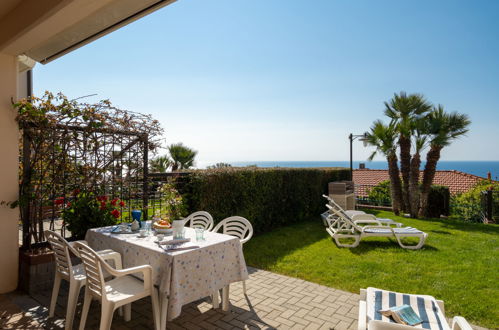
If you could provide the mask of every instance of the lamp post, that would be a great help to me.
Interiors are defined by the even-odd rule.
[[[349,136],[350,146],[350,180],[353,181],[353,141],[357,139],[358,139],[364,143],[364,146],[368,145],[367,144],[367,132],[361,135],[353,135],[352,132]]]

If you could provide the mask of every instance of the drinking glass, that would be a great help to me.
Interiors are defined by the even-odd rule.
[[[202,227],[197,227],[195,228],[196,236],[196,241],[203,241],[205,240],[204,235],[204,231],[206,230]]]

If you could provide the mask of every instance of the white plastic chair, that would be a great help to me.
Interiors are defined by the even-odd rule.
[[[153,317],[155,329],[159,330],[160,321],[159,318],[159,306],[158,297],[152,281],[152,267],[149,265],[144,265],[121,270],[117,270],[108,265],[100,255],[93,250],[87,245],[78,242],[74,244],[82,260],[87,276],[87,281],[84,301],[79,329],[84,330],[87,317],[91,302],[94,299],[101,301],[101,313],[100,330],[108,330],[111,326],[114,311],[121,306],[125,306],[125,320],[130,320],[131,310],[131,303],[145,297],[151,296],[152,303]],[[111,280],[106,282],[103,274],[104,270],[115,277]],[[142,273],[143,278],[143,282],[130,274]]]
[[[46,230],[44,233],[47,240],[50,244],[54,252],[55,261],[56,267],[54,283],[49,311],[49,317],[53,317],[61,282],[61,280],[65,280],[69,282],[69,292],[66,313],[65,329],[72,329],[72,325],[74,317],[77,302],[80,290],[86,283],[86,275],[82,264],[74,265],[73,267],[69,251],[79,258],[78,253],[71,244],[66,241],[63,237],[54,231]],[[120,254],[112,250],[104,250],[97,253],[105,260],[113,260],[116,268],[121,269],[122,265]]]
[[[250,240],[253,235],[253,228],[250,222],[246,219],[242,217],[238,216],[232,216],[223,220],[217,224],[213,230],[213,232],[219,232],[221,228],[223,234],[225,234],[237,237],[240,239],[241,244],[243,244]],[[243,282],[243,291],[246,296],[246,285],[244,280]]]
[[[185,226],[193,228],[197,227],[201,227],[205,229],[207,231],[211,231],[214,225],[213,217],[207,212],[205,211],[198,211],[189,215],[185,220]]]

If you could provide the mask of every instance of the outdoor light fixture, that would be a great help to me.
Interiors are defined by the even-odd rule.
[[[349,136],[350,146],[350,180],[353,181],[353,141],[357,139],[358,139],[363,142],[364,147],[367,147],[367,132],[363,133],[365,134],[359,135],[353,135],[352,132]]]

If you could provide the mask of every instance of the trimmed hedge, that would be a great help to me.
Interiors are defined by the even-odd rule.
[[[247,218],[253,225],[255,234],[261,233],[282,226],[316,217],[325,210],[325,201],[321,194],[327,194],[328,183],[334,181],[345,180],[349,179],[349,170],[341,168],[302,168],[298,169],[290,168],[223,168],[191,172],[187,178],[183,178],[179,191],[183,194],[187,201],[189,211],[204,210],[213,215],[215,223],[229,216],[237,215]]]

